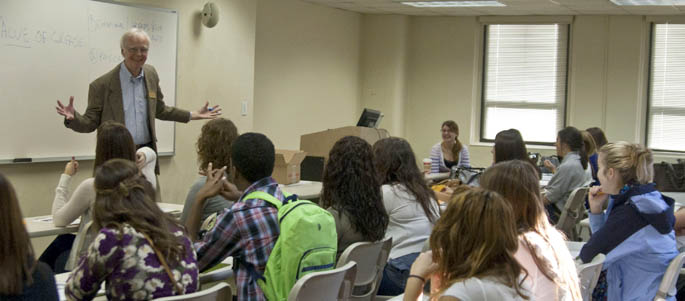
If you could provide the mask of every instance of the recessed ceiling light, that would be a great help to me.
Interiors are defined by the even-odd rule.
[[[671,6],[678,5],[682,6],[685,5],[685,0],[609,0],[613,3],[620,6]]]
[[[472,1],[424,1],[418,2],[414,1],[400,2],[403,4],[416,7],[502,7],[506,5],[494,0],[483,0],[481,1],[476,0]]]

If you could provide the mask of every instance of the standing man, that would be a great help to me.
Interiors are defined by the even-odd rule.
[[[221,110],[218,105],[208,108],[208,102],[197,111],[192,112],[165,105],[156,70],[153,66],[145,64],[148,55],[150,39],[146,32],[141,29],[133,28],[128,31],[122,36],[120,44],[123,62],[112,70],[92,82],[89,87],[88,100],[88,107],[83,115],[76,112],[73,106],[73,96],[69,99],[69,104],[65,107],[58,99],[56,108],[58,114],[65,117],[64,122],[65,126],[77,132],[87,133],[96,130],[102,122],[110,120],[125,124],[132,136],[137,148],[148,146],[156,151],[155,119],[183,122],[200,119],[213,119],[221,115]],[[158,165],[155,172],[159,173]]]

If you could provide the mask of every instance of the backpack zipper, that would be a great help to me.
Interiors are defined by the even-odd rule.
[[[329,247],[318,247],[316,248],[310,249],[305,252],[302,256],[298,264],[297,274],[296,279],[300,279],[301,266],[303,259],[310,253],[316,250],[323,249],[333,249]],[[309,267],[307,271],[311,270],[315,270],[328,268],[333,267],[335,263],[331,263],[331,264]]]

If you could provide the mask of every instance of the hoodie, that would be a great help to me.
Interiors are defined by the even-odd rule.
[[[659,193],[655,188],[654,183],[639,185],[626,185],[619,194],[610,196],[607,210],[603,213],[590,215],[590,223],[593,233],[591,239],[581,248],[580,257],[584,263],[590,262],[598,253],[606,254],[606,259],[602,267],[607,273],[607,288],[608,300],[642,300],[654,298],[663,276],[671,260],[678,254],[673,227],[675,220],[673,213],[674,200]],[[675,300],[672,296],[669,300]]]

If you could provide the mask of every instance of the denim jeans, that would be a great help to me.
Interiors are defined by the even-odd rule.
[[[389,260],[384,269],[383,276],[378,293],[378,295],[391,296],[395,296],[404,293],[404,291],[411,266],[420,253],[416,252],[417,253],[412,253]]]

